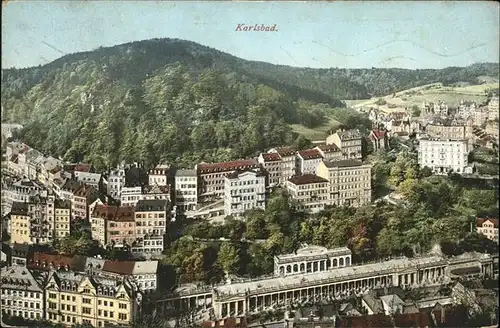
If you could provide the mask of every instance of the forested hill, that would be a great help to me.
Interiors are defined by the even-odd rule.
[[[341,107],[345,104],[338,99],[353,99],[385,94],[432,82],[475,82],[479,76],[498,77],[498,64],[478,64],[463,68],[449,68],[441,70],[364,69],[319,69],[297,68],[243,60],[222,52],[192,42],[175,39],[154,39],[98,49],[93,51],[67,55],[47,65],[23,69],[2,69],[2,122],[14,122],[23,124],[22,138],[32,146],[51,154],[73,161],[90,161],[99,167],[112,166],[122,160],[143,162],[149,165],[162,161],[177,161],[189,165],[197,161],[225,160],[246,156],[275,145],[293,143],[296,137],[287,124],[294,123],[312,126],[321,122],[325,113],[333,107]]]

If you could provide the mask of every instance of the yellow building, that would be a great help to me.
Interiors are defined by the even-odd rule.
[[[360,132],[358,129],[348,130],[341,129],[326,138],[326,144],[329,145],[334,144],[340,149],[344,156],[344,158],[355,159],[362,159],[362,137]]]
[[[137,315],[142,296],[130,283],[127,278],[104,278],[68,271],[51,271],[45,290],[46,319],[54,323],[60,323],[68,326],[87,323],[97,327],[102,327],[110,325],[128,326]]]
[[[31,225],[29,211],[29,207],[27,203],[14,202],[10,213],[11,225],[11,242],[18,244],[31,244]]]
[[[333,162],[329,161],[324,161],[319,164],[316,174],[321,177],[329,181],[329,204],[339,206],[345,205],[350,206],[359,206],[371,203],[371,165],[363,163],[357,160],[342,160]]]
[[[71,208],[71,202],[68,200],[55,200],[55,218],[54,235],[56,239],[61,239],[70,234],[70,230]]]

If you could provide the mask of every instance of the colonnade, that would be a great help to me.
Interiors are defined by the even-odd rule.
[[[277,274],[281,275],[285,275],[299,273],[311,273],[325,271],[337,267],[343,267],[351,265],[351,256],[346,256],[344,257],[338,257],[320,260],[314,261],[303,261],[299,263],[295,263],[285,264],[279,265]]]

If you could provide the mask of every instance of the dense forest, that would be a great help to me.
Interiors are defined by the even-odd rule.
[[[224,160],[250,156],[272,146],[288,144],[305,144],[288,126],[295,123],[313,127],[322,123],[326,114],[345,105],[340,99],[353,99],[385,94],[428,83],[439,82],[451,83],[460,81],[475,82],[482,76],[498,76],[498,64],[478,64],[463,68],[449,68],[441,70],[365,69],[319,69],[297,68],[243,60],[222,52],[192,42],[175,39],[153,39],[69,55],[43,66],[21,69],[2,69],[2,122],[17,122],[25,126],[18,136],[35,148],[70,161],[90,161],[99,168],[111,167],[123,160],[153,165],[161,161],[178,162],[180,166],[191,166],[194,162]]]

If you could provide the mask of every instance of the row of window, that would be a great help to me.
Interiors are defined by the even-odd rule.
[[[17,306],[22,307],[24,302],[24,308],[39,309],[41,308],[39,302],[36,303],[32,302],[20,301],[12,300],[8,300],[2,299],[1,302],[2,305],[11,306]]]

